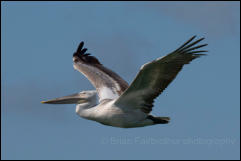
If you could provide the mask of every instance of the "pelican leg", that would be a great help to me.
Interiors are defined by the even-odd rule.
[[[155,123],[153,124],[165,124],[169,123],[170,119],[169,117],[155,117],[151,115],[150,115],[146,118],[151,120]]]

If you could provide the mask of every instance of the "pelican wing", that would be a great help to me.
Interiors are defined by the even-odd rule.
[[[109,99],[114,99],[119,97],[128,87],[128,83],[122,79],[119,75],[109,69],[108,69],[101,64],[98,59],[88,53],[86,53],[87,49],[83,48],[84,42],[81,42],[76,52],[73,54],[74,68],[80,72],[86,77],[88,78],[88,79],[96,89],[100,98],[100,100]]]
[[[197,54],[207,51],[199,50],[194,50],[206,46],[207,44],[195,46],[198,42],[202,41],[204,38],[198,40],[193,42],[191,41],[197,36],[194,36],[176,50],[173,52],[161,58],[159,58],[153,61],[143,65],[140,70],[136,77],[127,90],[116,100],[115,105],[124,108],[139,108],[146,113],[150,113],[152,109],[153,105],[154,99],[163,92],[166,88],[175,78],[185,64],[189,64],[192,60],[206,54]]]

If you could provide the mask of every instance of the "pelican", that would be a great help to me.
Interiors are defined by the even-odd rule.
[[[102,124],[115,127],[126,128],[142,127],[159,124],[165,124],[169,123],[170,119],[169,117],[158,117],[151,114],[152,109],[155,98],[160,95],[175,78],[185,64],[189,64],[193,60],[201,56],[205,55],[206,50],[196,50],[207,45],[208,44],[196,45],[205,38],[203,38],[193,41],[197,36],[193,36],[176,50],[165,56],[142,65],[138,74],[130,85],[117,74],[111,70],[103,66],[96,57],[93,56],[86,52],[88,48],[83,48],[84,42],[80,43],[76,51],[73,55],[73,65],[75,69],[83,74],[91,83],[96,89],[96,90],[83,91],[79,93],[46,101],[42,101],[42,103],[55,104],[76,104],[76,113],[81,117],[90,120],[98,122]]]

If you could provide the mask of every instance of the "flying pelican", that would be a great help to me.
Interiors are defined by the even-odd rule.
[[[195,45],[204,39],[204,37],[193,42],[195,35],[176,50],[165,56],[143,65],[133,82],[129,86],[127,82],[122,79],[119,75],[102,65],[96,57],[92,56],[88,53],[86,53],[87,49],[83,48],[84,42],[80,43],[76,51],[73,55],[73,64],[74,68],[83,74],[92,84],[97,89],[95,90],[85,91],[75,94],[46,101],[42,101],[42,103],[55,104],[77,104],[76,108],[76,112],[80,117],[98,122],[102,124],[116,127],[125,128],[141,127],[158,124],[166,124],[170,121],[170,117],[157,117],[151,114],[152,109],[155,98],[163,92],[166,88],[175,78],[185,64],[189,64],[192,60],[207,54],[201,54],[207,50],[195,50],[207,45],[208,44],[199,45]]]

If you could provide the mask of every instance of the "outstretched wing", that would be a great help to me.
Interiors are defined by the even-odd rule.
[[[73,55],[74,68],[80,72],[85,76],[88,78],[88,79],[96,89],[100,98],[100,100],[107,99],[114,99],[119,97],[128,87],[128,83],[122,79],[119,75],[109,69],[108,69],[101,64],[98,59],[88,53],[86,53],[87,49],[83,47],[85,42],[81,42],[77,50]]]
[[[197,36],[193,36],[193,37],[183,44],[183,45],[173,52],[161,58],[159,58],[142,66],[138,74],[127,90],[116,100],[115,104],[120,107],[127,108],[140,108],[143,112],[148,113],[152,110],[154,99],[164,91],[167,86],[171,83],[180,71],[185,64],[189,64],[192,60],[206,54],[199,54],[197,53],[207,52],[203,50],[194,50],[206,46],[207,44],[196,46],[194,46],[205,38],[202,38],[196,41],[192,42],[192,40]]]

